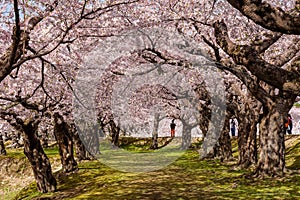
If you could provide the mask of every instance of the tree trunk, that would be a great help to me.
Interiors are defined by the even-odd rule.
[[[49,140],[43,137],[39,140],[41,140],[41,144],[43,148],[48,148],[49,146],[48,141]]]
[[[249,114],[249,115],[241,117],[239,117],[239,125],[238,129],[239,131],[238,140],[239,158],[238,165],[243,169],[247,168],[254,164],[257,164],[257,135],[256,137],[257,131],[257,125],[256,127],[257,121],[254,117],[253,115]]]
[[[111,133],[111,142],[114,148],[118,147],[119,145],[119,140],[120,128],[117,126],[113,120],[110,120],[109,125],[110,123]]]
[[[39,139],[38,138],[36,134],[37,130],[37,125],[33,126],[32,125],[33,122],[29,122],[29,123],[23,126],[24,131],[25,135],[24,140],[24,153],[28,159],[31,165],[37,185],[38,191],[42,192],[43,193],[52,192],[56,191],[57,182],[52,173],[51,168],[50,162],[47,156],[44,152]]]
[[[43,130],[43,132],[40,136],[40,140],[43,148],[48,148],[49,146],[48,147],[49,143],[48,134],[47,130]]]
[[[233,156],[232,155],[232,150],[230,137],[229,132],[230,132],[229,127],[229,117],[226,117],[225,120],[224,127],[220,136],[218,142],[220,146],[220,151],[221,161],[227,161],[231,160]]]
[[[269,176],[273,177],[276,176],[282,176],[284,172],[285,168],[285,149],[284,140],[285,130],[284,123],[287,117],[287,115],[294,102],[293,99],[289,99],[289,102],[284,101],[283,99],[279,99],[279,101],[277,102],[270,101],[268,104],[264,105],[264,110],[262,119],[259,127],[260,133],[260,154],[258,164],[255,175],[260,177]]]
[[[200,112],[202,113],[202,114],[199,119],[199,127],[203,135],[203,137],[206,137],[206,133],[207,134],[210,121],[211,117],[211,109],[207,108],[206,108]]]
[[[76,156],[78,160],[78,161],[85,160],[92,160],[95,158],[87,151],[86,151],[85,147],[81,140],[77,131],[75,130],[74,129],[73,138],[75,148]]]
[[[102,137],[104,137],[104,135],[100,135],[99,134],[99,125],[97,124],[90,123],[90,124],[84,121],[78,121],[76,124],[76,128],[80,137],[80,139],[84,146],[86,151],[94,158],[96,158],[100,153],[100,145],[99,136]],[[104,133],[102,132],[100,132],[102,134]]]
[[[18,148],[22,146],[19,144],[20,136],[20,132],[17,131],[13,136],[12,139],[12,143],[11,147],[16,148]]]
[[[77,170],[78,168],[77,162],[75,161],[73,153],[73,146],[72,135],[70,131],[70,127],[68,125],[58,113],[55,113],[54,116],[55,125],[54,126],[54,134],[58,144],[59,148],[59,152],[60,154],[63,171],[66,173],[72,172]]]
[[[232,159],[232,155],[231,144],[229,133],[229,118],[227,114],[226,116],[224,126],[219,138],[218,139],[216,143],[214,145],[212,150],[204,156],[200,154],[200,158],[201,160],[206,159],[214,159],[220,157],[220,159],[223,163],[224,159],[226,161]]]
[[[0,135],[0,155],[6,155],[6,152],[4,143],[2,135]]]
[[[181,149],[184,150],[189,149],[191,146],[191,133],[193,126],[192,126],[187,123],[183,121],[182,136],[182,142]]]
[[[150,148],[151,149],[158,149],[158,136],[159,120],[159,114],[155,114],[154,119],[153,129],[152,138],[152,144]]]

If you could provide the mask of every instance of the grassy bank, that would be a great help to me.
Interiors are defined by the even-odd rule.
[[[23,187],[27,186],[29,183],[34,181],[33,174],[29,163],[23,152],[22,148],[16,149],[7,149],[7,156],[0,155],[0,200],[6,200],[13,199]],[[52,165],[52,169],[57,170],[60,168],[60,159],[58,153],[58,147],[52,147],[47,149],[46,147],[45,152],[48,156]]]

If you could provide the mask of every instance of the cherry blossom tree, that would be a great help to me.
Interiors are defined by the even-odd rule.
[[[66,85],[68,90],[72,90],[71,82],[76,72],[77,63],[82,57],[77,53],[82,51],[83,47],[88,51],[91,43],[97,40],[98,37],[106,37],[113,31],[104,31],[110,20],[114,20],[118,17],[109,17],[105,14],[111,13],[120,6],[132,3],[135,1],[113,2],[98,2],[90,1],[74,2],[70,1],[64,2],[51,1],[33,2],[21,2],[16,0],[12,2],[5,2],[1,8],[1,22],[3,26],[1,30],[2,39],[1,46],[0,72],[1,90],[1,97],[3,104],[1,111],[1,117],[7,121],[20,132],[24,133],[25,139],[25,153],[32,165],[39,191],[43,192],[56,191],[56,182],[51,173],[51,167],[48,159],[42,148],[36,133],[38,125],[43,115],[47,110],[49,102],[59,102],[63,96],[62,94]],[[103,27],[97,27],[97,30],[93,29],[87,21],[96,21],[101,19],[105,22]],[[32,152],[38,152],[40,156],[33,156]],[[53,74],[61,77],[52,79]],[[65,85],[57,82],[57,80],[62,80]],[[40,78],[36,79],[37,74],[41,74]],[[70,44],[78,44],[74,48]],[[84,34],[81,32],[85,29]],[[38,162],[33,159],[38,159]]]
[[[37,144],[36,148],[44,163],[39,164],[46,166],[38,173],[39,166],[32,166],[35,172],[39,190],[43,192],[55,191],[56,183],[51,174],[51,167],[36,136],[37,127],[43,119],[45,112],[53,107],[52,111],[66,111],[59,114],[66,118],[67,123],[72,124],[71,112],[73,91],[74,81],[78,68],[82,68],[84,56],[106,38],[134,28],[161,26],[167,31],[176,30],[185,36],[191,38],[207,51],[218,68],[223,71],[228,71],[233,74],[247,87],[248,91],[228,86],[228,100],[236,96],[234,103],[229,101],[225,123],[228,124],[230,117],[235,115],[239,122],[239,143],[240,157],[239,164],[246,167],[251,163],[256,163],[256,123],[259,122],[260,142],[260,153],[256,175],[261,176],[269,175],[273,176],[280,175],[285,171],[284,148],[284,121],[299,92],[300,79],[299,72],[299,1],[235,1],[231,0],[205,1],[162,0],[156,1],[139,0],[125,1],[55,1],[21,1],[15,0],[11,2],[4,2],[0,11],[1,33],[0,81],[1,117],[12,124],[16,129],[24,133],[26,154],[33,164],[32,149],[27,148],[32,144]],[[164,107],[168,117],[175,116],[186,121],[185,132],[189,133],[192,127],[199,125],[204,135],[208,136],[212,109],[210,102],[217,99],[208,95],[206,91],[195,89],[199,101],[195,104],[204,116],[178,116],[175,100],[168,97],[162,98],[152,98],[150,102],[145,99],[147,88],[139,93],[132,99],[132,105],[140,102],[143,108],[148,108],[157,103]],[[110,103],[113,85],[123,75],[126,68],[116,61],[119,68],[111,68],[100,84],[100,96],[97,100],[99,112],[98,119],[102,125],[112,132],[113,141],[116,146],[120,128],[119,120],[114,120]],[[154,49],[145,49],[140,56],[144,62],[163,63],[174,68],[179,66],[185,68],[187,74],[192,71],[184,60]],[[224,158],[230,158],[228,126],[224,125],[219,144]],[[140,123],[149,109],[135,113],[136,124]],[[189,75],[190,80],[196,80],[192,87],[202,85],[201,78]],[[157,66],[153,69],[159,72],[164,68]],[[197,118],[195,124],[190,121],[190,117]],[[59,108],[58,104],[64,105],[63,109]],[[93,138],[89,138],[94,142],[99,140]],[[77,127],[79,132],[86,131]],[[225,147],[220,142],[226,141]],[[134,59],[135,64],[141,62]],[[98,131],[98,126],[92,128]],[[248,164],[245,160],[252,160]],[[188,141],[185,146],[189,146]]]

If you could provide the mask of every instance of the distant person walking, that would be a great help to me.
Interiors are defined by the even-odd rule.
[[[236,128],[236,124],[234,119],[231,119],[231,125],[230,123],[231,127],[231,135],[234,136],[235,136]]]
[[[174,119],[173,119],[170,125],[171,131],[171,137],[175,137],[175,129],[176,125],[174,121],[176,120]]]
[[[285,124],[286,130],[288,134],[292,134],[293,122],[293,120],[290,114],[288,114],[288,118]]]

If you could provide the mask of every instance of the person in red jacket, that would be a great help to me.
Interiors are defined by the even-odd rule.
[[[174,119],[173,119],[170,125],[171,131],[171,137],[175,137],[175,129],[176,125],[174,121],[176,120]]]

